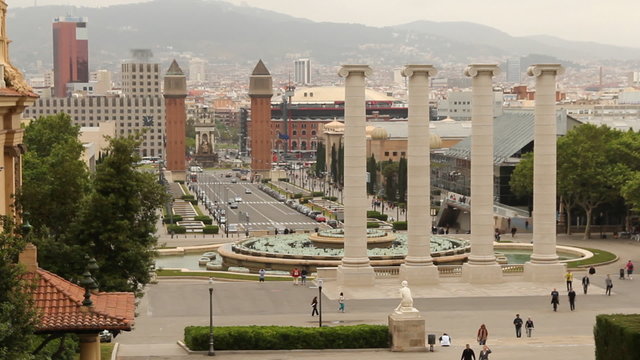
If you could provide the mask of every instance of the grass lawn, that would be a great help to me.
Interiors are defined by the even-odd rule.
[[[590,251],[595,255],[593,257],[585,260],[580,260],[572,261],[567,263],[568,268],[574,268],[600,264],[609,262],[618,258],[615,254],[600,249],[590,248],[581,248]]]
[[[179,270],[172,270],[160,269],[156,271],[158,276],[192,276],[209,278],[209,277],[221,279],[236,280],[241,280],[258,281],[258,274],[242,274],[222,272],[183,272]],[[273,276],[265,275],[265,281],[291,281],[292,279],[286,276]],[[314,279],[311,277],[306,278],[309,280]]]

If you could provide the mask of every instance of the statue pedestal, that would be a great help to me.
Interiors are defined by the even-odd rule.
[[[407,313],[393,313],[388,316],[388,323],[391,342],[391,351],[400,352],[423,352],[427,351],[426,344],[426,327],[424,318],[417,312],[409,312]]]

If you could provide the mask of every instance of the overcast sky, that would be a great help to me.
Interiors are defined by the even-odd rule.
[[[483,24],[496,28],[515,36],[545,34],[571,40],[594,41],[607,44],[640,47],[640,25],[637,18],[640,13],[640,0],[537,0],[533,1],[521,0],[490,0],[486,1],[472,0],[216,0],[230,2],[238,5],[253,6],[316,21],[324,21],[358,23],[374,26],[395,25],[418,20],[445,21],[465,21]],[[92,6],[107,6],[124,3],[141,2],[141,0],[4,0],[12,7],[54,4]]]

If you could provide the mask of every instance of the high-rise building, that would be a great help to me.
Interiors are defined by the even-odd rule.
[[[521,57],[515,57],[507,60],[506,82],[511,83],[520,83],[522,75],[521,66]]]
[[[202,59],[198,58],[193,58],[189,63],[189,81],[197,83],[206,81],[206,61]]]
[[[54,19],[52,27],[53,31],[53,56],[55,84],[54,94],[58,97],[62,97],[66,96],[67,84],[75,82],[86,83],[89,81],[89,71],[88,42],[87,21],[87,17],[59,17]]]
[[[174,59],[164,77],[164,91],[166,122],[166,147],[165,151],[166,157],[166,166],[167,170],[171,171],[174,180],[185,180],[185,171],[186,167],[185,152],[185,138],[186,114],[185,99],[187,95],[186,81],[186,77],[181,69]]]
[[[251,123],[250,127],[251,161],[251,169],[255,175],[267,176],[271,168],[272,157],[271,134],[271,99],[273,95],[272,82],[272,77],[261,59],[255,67],[250,77],[249,94],[251,101]]]
[[[139,97],[150,96],[156,96],[160,94],[160,64],[151,62],[152,55],[151,50],[145,49],[134,49],[132,52],[132,58],[124,63],[121,68],[122,76],[122,91],[127,96]]]
[[[303,85],[307,85],[311,83],[310,74],[311,70],[310,69],[310,59],[307,58],[303,59],[299,59],[294,62],[294,81],[298,84]]]

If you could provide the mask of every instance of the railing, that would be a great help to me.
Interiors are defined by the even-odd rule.
[[[462,265],[438,265],[439,277],[462,277]],[[395,266],[381,266],[379,267],[374,267],[376,278],[390,278],[399,276],[399,267]],[[503,274],[507,275],[516,274],[522,274],[524,271],[524,264],[505,264],[501,266]]]
[[[440,277],[460,277],[462,274],[462,265],[439,265],[438,268],[439,273]]]
[[[376,278],[384,278],[395,277],[399,276],[399,269],[401,269],[397,266],[382,266],[378,267],[374,267],[374,270]]]
[[[522,264],[503,264],[502,266],[501,264],[503,274],[519,274],[524,272],[524,265]]]

